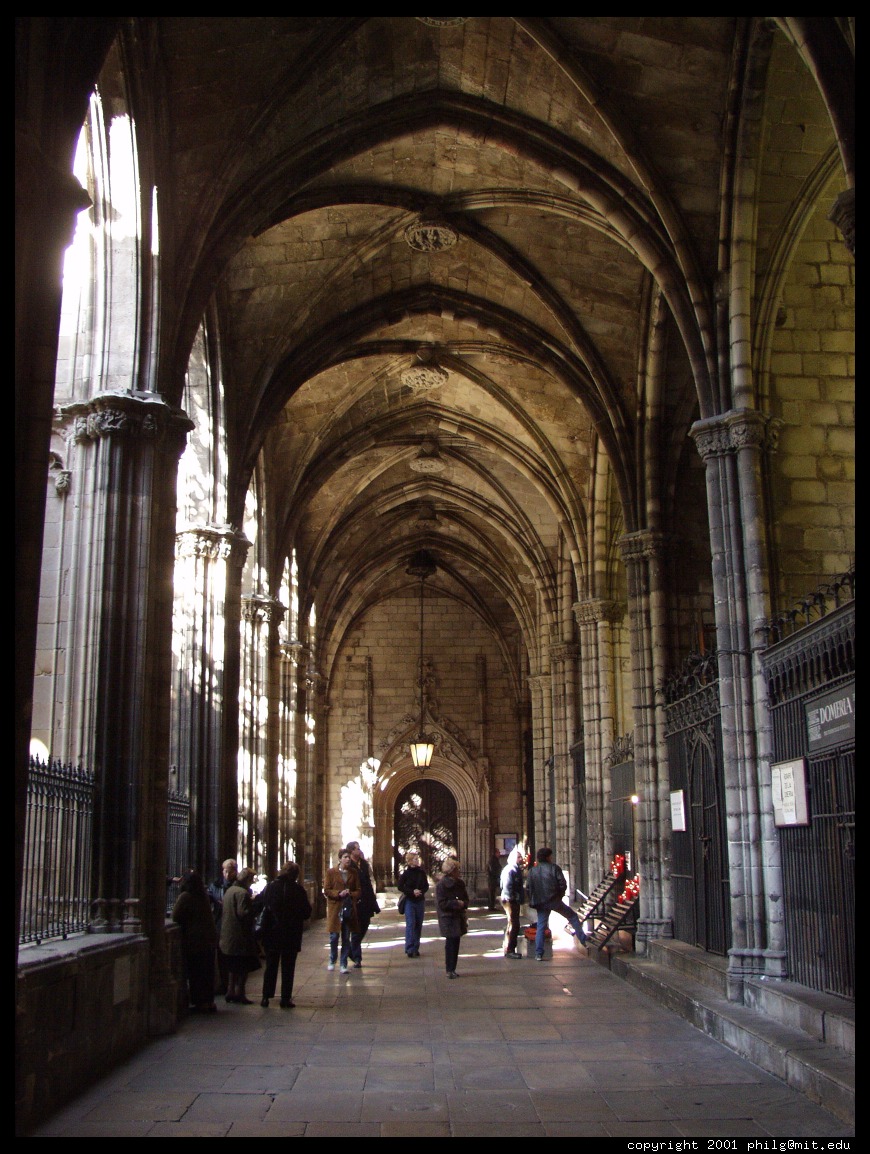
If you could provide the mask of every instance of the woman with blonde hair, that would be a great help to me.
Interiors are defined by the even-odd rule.
[[[448,978],[455,979],[459,976],[456,971],[461,936],[467,933],[468,926],[467,913],[469,898],[465,884],[461,876],[461,866],[459,861],[453,858],[448,858],[442,864],[442,876],[436,887],[436,902],[438,913],[439,929],[445,940],[445,965]]]
[[[405,953],[410,958],[420,957],[419,948],[425,908],[425,894],[429,887],[429,882],[425,871],[422,867],[419,854],[410,850],[405,856],[405,869],[398,878],[397,887],[404,898],[405,938]]]

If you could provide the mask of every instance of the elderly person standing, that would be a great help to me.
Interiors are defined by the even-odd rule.
[[[405,899],[404,913],[405,921],[405,953],[410,958],[420,957],[419,949],[425,909],[425,895],[430,885],[425,871],[422,867],[419,854],[412,851],[405,855],[406,868],[398,877],[397,888]]]
[[[442,876],[436,887],[436,901],[440,931],[445,940],[445,966],[448,978],[453,979],[458,977],[456,970],[461,938],[468,930],[467,912],[469,899],[466,887],[461,875],[461,867],[459,861],[449,857],[442,864]]]
[[[226,1002],[247,1005],[253,1004],[246,996],[246,985],[248,974],[260,968],[259,951],[254,934],[254,914],[250,890],[255,877],[253,870],[244,868],[224,894],[221,924],[220,948],[225,957],[227,968],[227,987]]]
[[[515,959],[520,958],[517,947],[520,925],[520,910],[524,899],[523,856],[518,847],[514,847],[509,853],[507,863],[501,873],[500,884],[500,898],[507,919],[503,942],[503,953],[506,958]]]
[[[338,865],[329,869],[323,884],[323,892],[327,899],[327,929],[329,934],[330,958],[327,968],[334,971],[339,951],[339,939],[341,944],[340,963],[340,974],[348,974],[348,960],[351,950],[351,935],[359,932],[357,909],[361,892],[359,874],[348,851],[344,849],[340,851]]]

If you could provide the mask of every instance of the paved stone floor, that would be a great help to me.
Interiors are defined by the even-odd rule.
[[[34,1132],[33,1137],[559,1137],[650,1139],[709,1138],[842,1138],[855,1133],[840,1121],[577,953],[553,915],[554,947],[552,961],[506,961],[501,955],[502,915],[475,909],[460,954],[458,981],[446,980],[437,923],[428,909],[420,959],[405,957],[399,916],[391,909],[375,919],[365,942],[362,970],[328,972],[325,923],[315,923],[303,938],[292,1011],[259,1007],[259,974],[248,983],[252,1006],[221,1005],[218,1015],[188,1018],[175,1036],[155,1041]]]

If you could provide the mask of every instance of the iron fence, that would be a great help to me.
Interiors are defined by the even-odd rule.
[[[813,748],[809,715],[815,705],[837,692],[847,693],[855,675],[855,601],[837,607],[771,647],[763,655],[773,730],[774,762],[797,760],[805,765],[807,824],[783,826],[779,831],[783,876],[785,924],[788,943],[790,978],[811,988],[849,998],[855,998],[856,901],[857,893],[855,870],[856,848],[855,745],[852,733]]]
[[[94,775],[82,766],[31,758],[28,781],[21,916],[19,926],[19,943],[38,943],[46,939],[64,939],[70,934],[89,929],[91,912],[90,891],[91,855],[94,801]]]
[[[189,795],[170,791],[168,797],[168,828],[166,913],[170,914],[179,893],[179,884],[175,879],[180,878],[183,872],[190,867],[189,853],[190,802]]]

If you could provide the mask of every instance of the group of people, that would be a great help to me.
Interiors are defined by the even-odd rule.
[[[498,892],[506,918],[503,945],[504,958],[516,959],[521,957],[517,949],[520,930],[521,909],[526,899],[537,915],[535,946],[535,960],[543,961],[545,954],[545,938],[551,912],[557,912],[568,921],[571,933],[585,944],[587,937],[577,914],[563,899],[568,886],[563,871],[552,860],[552,849],[543,846],[538,850],[536,864],[525,873],[526,860],[520,847],[513,847],[500,871]],[[460,861],[449,857],[441,866],[441,876],[436,887],[436,908],[440,932],[445,942],[445,967],[448,978],[456,979],[460,941],[468,929],[469,896],[462,875]],[[405,860],[405,869],[398,878],[398,889],[404,900],[405,934],[405,951],[408,957],[418,957],[426,894],[430,884],[417,853],[407,853]]]
[[[223,861],[222,878],[207,888],[197,870],[188,870],[182,875],[179,894],[171,915],[180,928],[182,949],[192,1013],[215,1012],[215,961],[218,969],[219,985],[227,1003],[253,1004],[246,991],[249,974],[264,968],[260,1006],[266,1007],[275,995],[279,968],[281,973],[280,1008],[294,1008],[292,996],[297,954],[301,949],[303,929],[312,912],[306,889],[299,882],[299,866],[294,862],[286,863],[272,882],[256,897],[251,893],[256,874],[248,868],[240,870],[234,858]]]
[[[281,976],[280,1008],[294,1008],[292,997],[297,955],[301,949],[304,924],[313,912],[296,863],[288,862],[258,896],[251,895],[255,872],[228,858],[222,865],[222,879],[207,888],[197,870],[185,871],[171,917],[179,925],[192,1012],[215,1012],[215,958],[219,973],[219,988],[228,1003],[254,1004],[245,994],[249,974],[264,968],[260,1005],[266,1009],[275,996],[279,969]],[[322,888],[327,901],[328,969],[333,971],[338,963],[342,975],[362,967],[362,944],[374,916],[380,911],[370,869],[359,843],[351,842],[338,853],[338,864],[328,870]],[[536,864],[526,872],[526,861],[518,846],[512,849],[500,874],[500,898],[506,917],[503,945],[504,958],[517,959],[521,909],[524,902],[537,911],[535,957],[542,962],[550,913],[559,912],[571,926],[569,931],[583,943],[588,940],[576,912],[563,900],[568,885],[548,846],[538,849]],[[449,979],[456,979],[460,942],[468,930],[469,897],[458,859],[445,859],[435,891],[439,930],[444,940],[445,969]],[[397,883],[405,920],[404,951],[409,958],[418,958],[429,880],[417,852],[409,852]]]

